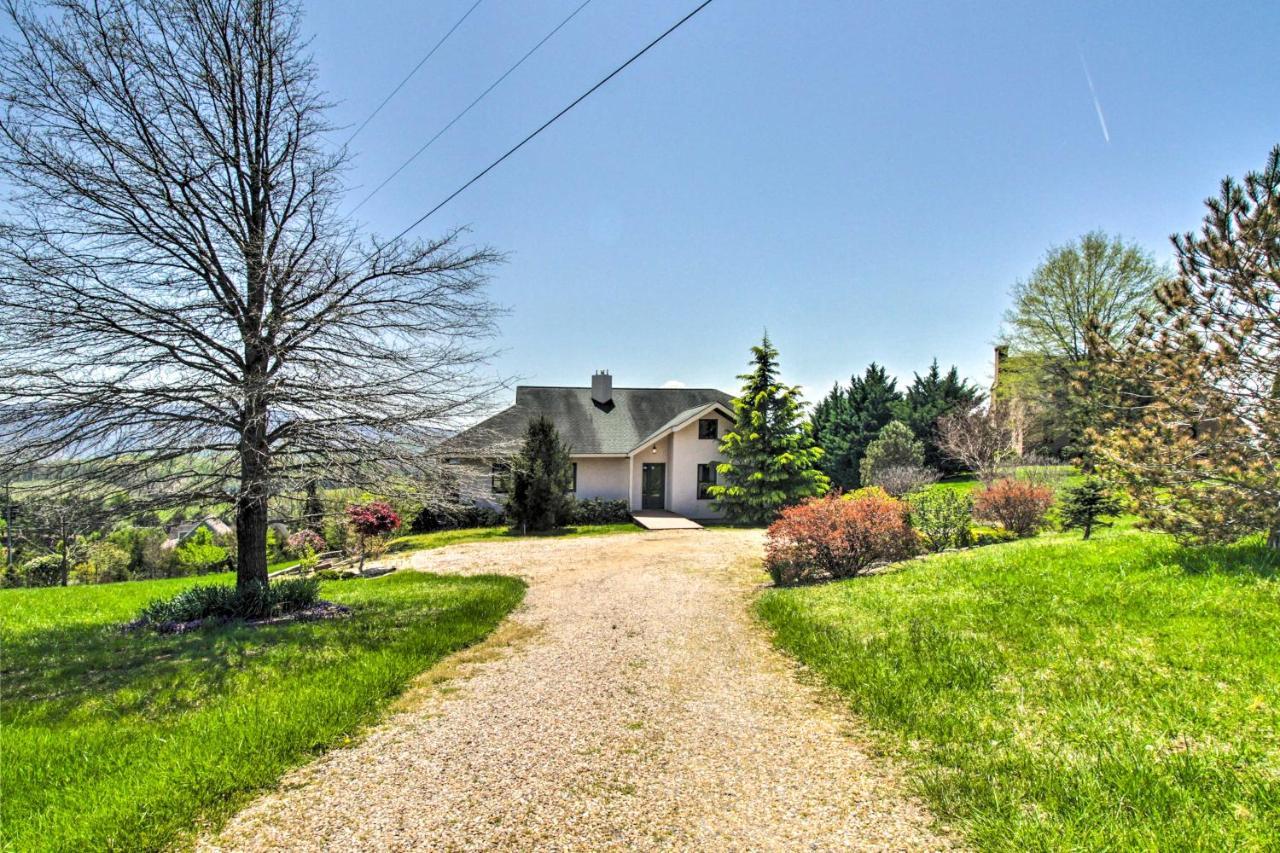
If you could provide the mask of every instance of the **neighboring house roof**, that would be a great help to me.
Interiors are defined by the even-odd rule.
[[[494,447],[521,441],[531,419],[543,415],[554,423],[563,441],[574,455],[626,455],[649,439],[668,430],[714,404],[721,404],[730,412],[732,396],[716,389],[670,388],[611,388],[611,402],[601,405],[593,401],[591,387],[517,386],[514,405],[442,443],[441,450],[446,453],[465,454],[478,448]]]
[[[207,527],[214,535],[223,536],[231,534],[234,530],[219,518],[215,516],[210,516],[199,520],[184,522],[175,525],[168,529],[168,537],[162,545],[163,548],[168,549],[174,548],[201,527]]]

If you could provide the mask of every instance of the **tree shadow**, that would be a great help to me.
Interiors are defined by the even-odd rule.
[[[421,599],[395,600],[364,599],[349,602],[356,610],[348,618],[260,625],[234,621],[211,624],[185,634],[160,634],[145,630],[124,631],[119,623],[63,625],[12,633],[5,638],[0,674],[5,683],[3,721],[55,726],[83,715],[107,713],[118,719],[161,716],[190,709],[233,690],[232,681],[261,666],[285,667],[292,673],[333,665],[322,650],[341,655],[386,649],[389,642],[407,642],[426,619],[446,637],[453,627],[480,619],[498,593],[478,591],[472,594],[432,594],[426,589]]]
[[[1268,547],[1263,536],[1251,536],[1234,543],[1219,545],[1180,546],[1160,556],[1160,561],[1176,566],[1189,575],[1203,575],[1214,574],[1230,576],[1254,577],[1269,580],[1280,578],[1280,553]]]

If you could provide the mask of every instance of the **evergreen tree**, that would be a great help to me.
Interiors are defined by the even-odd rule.
[[[1094,527],[1110,525],[1102,519],[1117,516],[1125,510],[1123,503],[1109,484],[1096,476],[1088,476],[1078,485],[1067,490],[1064,495],[1060,511],[1064,530],[1083,529],[1083,539],[1088,540]]]
[[[922,467],[925,459],[925,448],[923,442],[916,438],[911,428],[902,422],[895,420],[886,425],[875,440],[868,446],[860,466],[861,482],[866,485],[878,484],[878,474],[893,468],[905,468],[918,469]]]
[[[819,496],[826,492],[830,480],[817,466],[823,451],[814,445],[811,425],[802,421],[798,388],[781,384],[778,379],[778,353],[765,334],[760,345],[753,347],[754,370],[739,377],[744,383],[741,395],[734,400],[735,425],[723,438],[720,449],[729,459],[717,467],[723,481],[710,488],[713,508],[724,511],[729,519],[737,522],[759,524],[772,522],[780,509],[810,497]]]
[[[308,529],[319,532],[322,526],[324,518],[324,506],[320,496],[317,480],[313,479],[307,482],[303,518],[304,526]]]
[[[1132,496],[1136,510],[1151,524],[1187,540],[1229,541],[1254,532],[1267,531],[1270,546],[1280,548],[1280,330],[1280,144],[1272,150],[1264,168],[1240,181],[1224,179],[1219,197],[1209,199],[1201,231],[1174,237],[1179,275],[1158,289],[1159,310],[1140,321],[1124,344],[1112,347],[1103,332],[1090,341],[1101,367],[1095,386],[1107,390],[1100,426],[1092,436],[1100,470]]]
[[[828,395],[815,408],[812,419],[814,440],[824,453],[819,466],[830,479],[833,486],[846,490],[857,489],[861,484],[859,467],[867,446],[893,418],[893,405],[902,399],[895,380],[890,378],[884,368],[873,362],[861,376],[852,376],[847,390],[836,384]]]
[[[925,466],[953,474],[961,469],[940,447],[938,424],[939,419],[956,411],[968,412],[985,400],[985,394],[974,385],[961,378],[956,367],[952,366],[946,374],[942,373],[935,358],[925,376],[917,374],[901,399],[893,407],[894,418],[905,423],[923,444]]]
[[[529,422],[521,453],[512,461],[510,490],[506,502],[506,511],[512,527],[524,532],[549,530],[566,523],[572,507],[572,470],[568,447],[564,445],[551,421],[543,415]]]

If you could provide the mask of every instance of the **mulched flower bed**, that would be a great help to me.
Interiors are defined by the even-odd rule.
[[[296,622],[346,618],[353,612],[352,607],[327,601],[317,601],[312,605],[293,612],[265,618],[244,620],[231,620],[215,617],[185,621],[166,622],[153,625],[139,620],[124,625],[124,631],[134,631],[149,629],[162,634],[182,634],[197,630],[208,625],[224,624],[230,621],[235,621],[253,627]]]

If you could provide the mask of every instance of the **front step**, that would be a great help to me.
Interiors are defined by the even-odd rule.
[[[632,512],[632,517],[635,522],[646,529],[651,530],[702,529],[702,525],[676,513],[662,510],[640,510]]]

